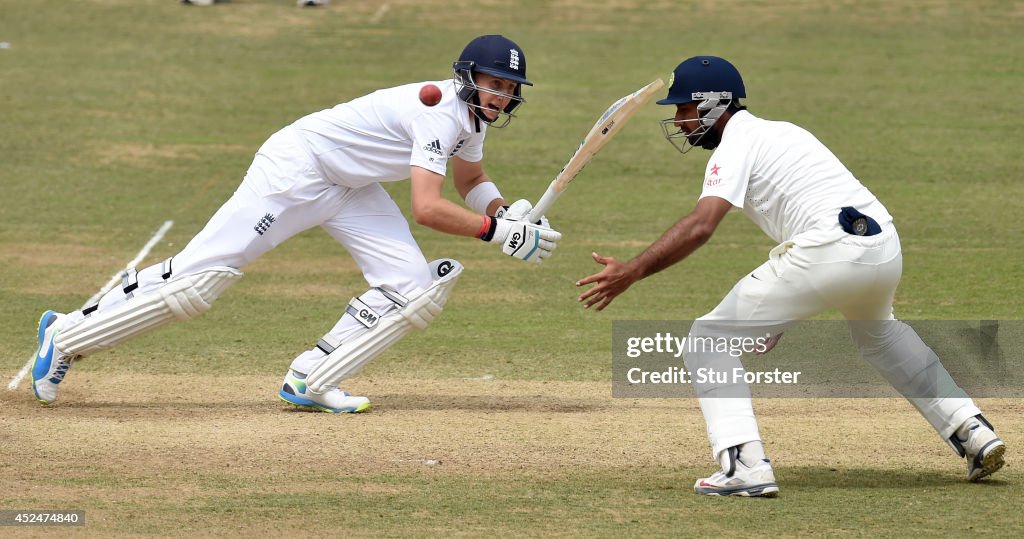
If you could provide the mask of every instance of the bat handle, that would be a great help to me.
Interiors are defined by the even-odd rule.
[[[561,191],[556,189],[556,181],[551,182],[543,195],[534,206],[526,218],[527,222],[533,223],[538,221],[561,195]]]

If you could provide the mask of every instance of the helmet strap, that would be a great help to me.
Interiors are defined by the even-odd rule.
[[[474,92],[471,100],[476,106],[469,106],[473,116],[475,130],[476,134],[481,132],[481,119],[488,123],[487,117],[482,117],[481,106],[479,100],[478,92]]]

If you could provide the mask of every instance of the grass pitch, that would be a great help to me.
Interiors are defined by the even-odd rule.
[[[783,490],[778,500],[708,500],[691,493],[693,479],[713,471],[699,409],[691,400],[631,400],[610,398],[610,331],[612,319],[691,319],[711,309],[739,277],[762,261],[772,243],[740,216],[728,218],[711,243],[683,264],[638,284],[600,316],[579,310],[573,281],[596,270],[589,252],[631,257],[694,205],[707,153],[678,154],[662,139],[657,123],[669,110],[649,104],[589,166],[549,215],[565,237],[555,257],[538,269],[515,263],[490,246],[413,227],[427,257],[456,257],[468,268],[443,315],[430,329],[400,343],[347,386],[375,401],[370,414],[343,417],[297,413],[276,400],[275,390],[291,357],[325,332],[365,284],[346,254],[317,229],[296,237],[261,259],[202,318],[148,335],[75,366],[54,409],[38,408],[28,388],[0,393],[0,509],[86,509],[88,526],[80,528],[7,528],[13,535],[138,536],[344,535],[348,536],[517,535],[603,536],[1020,535],[1017,453],[1023,445],[1020,399],[985,400],[981,405],[1009,445],[1007,468],[986,484],[965,484],[962,465],[905,402],[886,400],[765,399],[757,403],[763,436]],[[896,314],[905,319],[1020,319],[1023,188],[1020,158],[1022,2],[918,0],[850,3],[733,1],[682,7],[678,2],[360,2],[337,0],[327,9],[298,9],[289,0],[240,0],[207,8],[189,8],[171,0],[95,0],[54,3],[0,0],[0,117],[0,176],[3,214],[0,237],[0,371],[14,375],[33,350],[35,324],[42,309],[74,310],[135,253],[166,218],[177,223],[147,262],[176,253],[235,189],[260,142],[293,119],[384,86],[450,76],[450,63],[471,37],[503,32],[524,46],[534,82],[518,120],[488,136],[486,164],[507,197],[536,199],[607,105],[696,53],[730,58],[745,76],[752,113],[802,124],[826,143],[896,216],[906,257]],[[402,207],[409,203],[406,182],[388,186]]]

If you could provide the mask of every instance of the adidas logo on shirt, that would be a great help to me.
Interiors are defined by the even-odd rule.
[[[435,140],[428,144],[423,147],[423,150],[428,151],[434,153],[438,155],[443,155],[442,149],[438,139]]]

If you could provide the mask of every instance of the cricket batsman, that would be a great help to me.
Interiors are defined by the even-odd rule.
[[[190,319],[209,309],[218,296],[241,275],[244,267],[290,237],[318,225],[354,258],[370,287],[351,299],[337,323],[310,348],[293,359],[279,390],[279,397],[292,405],[327,412],[361,412],[371,407],[368,398],[350,395],[336,386],[412,330],[424,328],[440,313],[463,267],[455,260],[443,259],[428,263],[412,235],[407,220],[380,183],[410,179],[412,217],[419,224],[450,235],[476,238],[493,244],[514,259],[538,264],[551,255],[561,235],[542,218],[536,223],[523,221],[533,204],[522,199],[509,206],[481,163],[487,129],[507,127],[524,100],[521,87],[528,84],[525,53],[514,41],[499,35],[484,35],[471,40],[454,64],[452,79],[389,87],[301,118],[272,135],[257,152],[239,188],[180,253],[158,264],[139,270],[127,268],[121,283],[95,304],[68,314],[46,311],[38,324],[38,349],[32,369],[33,391],[42,405],[52,404],[74,361],[174,321]],[[454,184],[469,210],[444,198],[441,191],[450,162]]]

